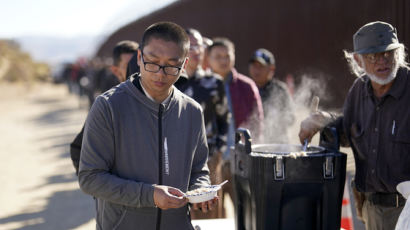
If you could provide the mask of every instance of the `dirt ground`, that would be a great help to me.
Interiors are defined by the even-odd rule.
[[[40,229],[44,230],[67,229],[95,229],[94,214],[94,203],[91,197],[82,193],[79,188],[69,154],[69,144],[80,130],[85,119],[87,111],[86,106],[80,107],[78,97],[69,94],[66,85],[40,84],[29,86],[14,84],[2,84],[0,86],[0,131],[1,135],[0,150],[0,182],[1,186],[0,193],[0,229]]]

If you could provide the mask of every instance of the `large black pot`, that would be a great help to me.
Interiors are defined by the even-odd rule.
[[[302,145],[267,144],[259,145],[252,145],[249,131],[245,129],[238,129],[235,148],[233,155],[232,169],[235,194],[235,221],[237,230],[263,230],[267,229],[294,230],[340,230],[341,211],[346,171],[346,154],[319,146],[309,147],[306,152],[301,153]]]

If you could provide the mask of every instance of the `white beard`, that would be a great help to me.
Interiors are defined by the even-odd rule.
[[[375,75],[371,74],[370,74],[366,72],[366,74],[370,79],[372,81],[380,85],[385,85],[389,83],[395,79],[397,74],[398,68],[399,70],[399,65],[396,63],[395,63],[391,72],[387,78],[383,79],[380,78]]]

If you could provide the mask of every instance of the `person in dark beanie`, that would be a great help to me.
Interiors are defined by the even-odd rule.
[[[352,148],[356,164],[355,177],[353,185],[357,192],[355,197],[361,197],[361,202],[358,206],[358,213],[362,215],[367,230],[379,230],[394,229],[399,216],[405,204],[405,200],[395,187],[401,182],[410,180],[410,137],[409,133],[410,127],[410,75],[409,64],[405,61],[406,55],[404,45],[399,43],[396,30],[392,25],[384,22],[376,21],[362,26],[353,36],[353,42],[354,52],[345,52],[345,56],[352,70],[358,77],[350,89],[344,104],[343,115],[339,116],[322,111],[314,113],[301,123],[301,128],[299,134],[300,141],[310,140],[316,132],[323,129],[326,125],[336,127],[341,136],[341,140],[346,140],[345,144]]]
[[[141,72],[97,97],[87,117],[82,145],[79,172],[79,182],[81,190],[95,197],[97,204],[97,229],[105,230],[112,229],[124,230],[139,229],[170,229],[193,230],[189,214],[188,199],[185,192],[210,186],[209,171],[207,166],[208,150],[205,126],[201,106],[191,98],[179,91],[173,84],[178,80],[188,61],[189,39],[184,29],[172,22],[158,22],[148,27],[142,37],[137,60]],[[193,204],[194,209],[200,207],[203,212],[214,209],[218,202],[218,196],[209,200]]]

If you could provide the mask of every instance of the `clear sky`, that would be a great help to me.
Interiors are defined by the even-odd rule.
[[[94,36],[103,34],[117,29],[121,26],[153,11],[171,3],[177,0],[0,0],[0,38],[14,38],[22,36],[47,36],[70,37],[88,35]]]

